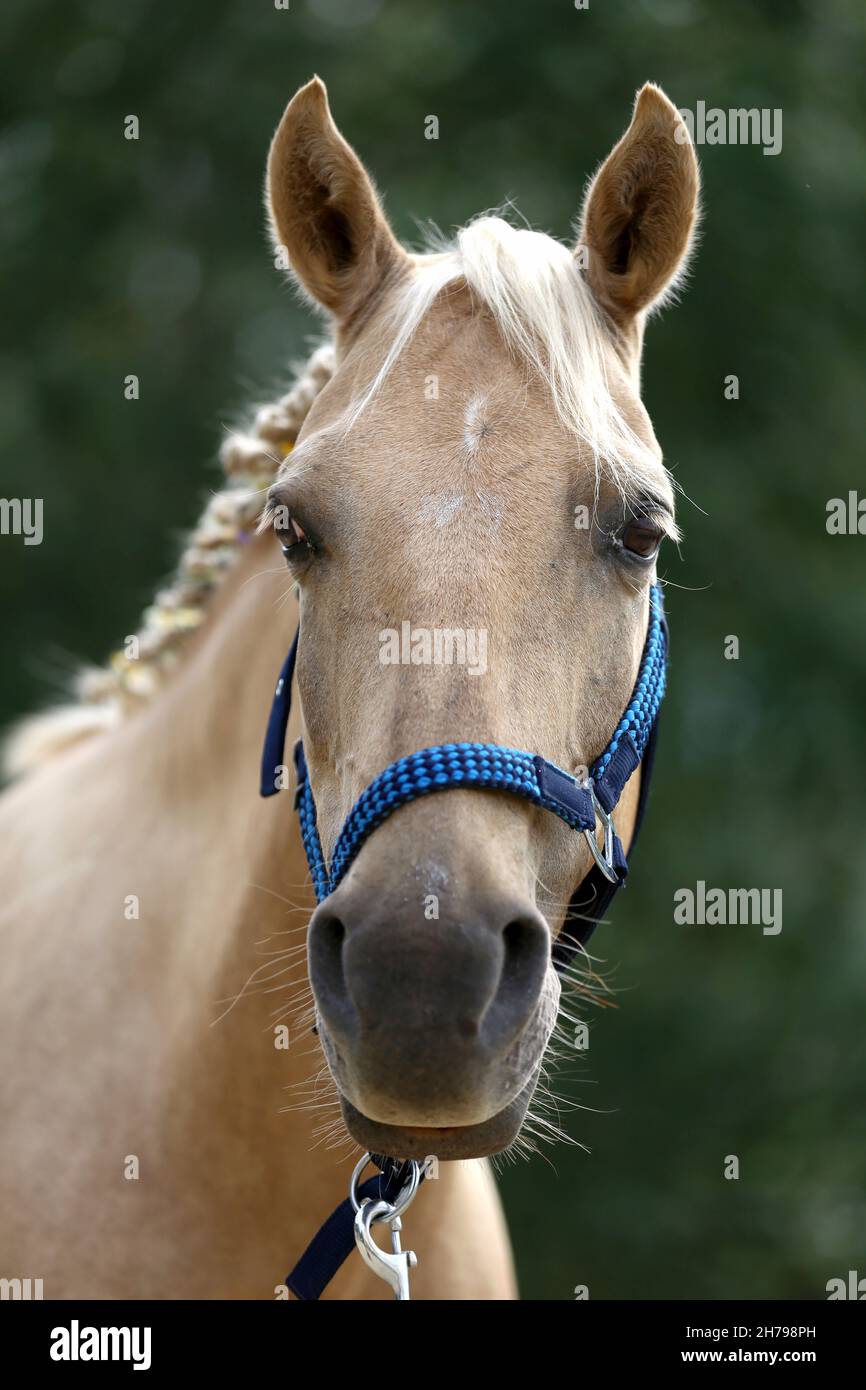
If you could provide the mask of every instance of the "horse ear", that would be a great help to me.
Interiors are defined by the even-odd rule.
[[[654,307],[674,286],[685,268],[698,212],[699,170],[689,131],[678,111],[658,87],[647,83],[637,94],[631,125],[593,178],[585,200],[580,241],[586,252],[586,277],[596,299],[621,327],[627,327],[640,311]]]
[[[286,109],[271,144],[267,172],[267,200],[272,234],[277,248],[285,247],[291,269],[311,296],[344,323],[357,312],[390,272],[409,261],[389,226],[372,183],[358,157],[339,132],[331,116],[325,85],[317,76],[297,92]]]

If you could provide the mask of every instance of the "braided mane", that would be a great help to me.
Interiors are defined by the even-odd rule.
[[[253,535],[264,509],[267,490],[294,443],[313,402],[334,372],[334,348],[328,343],[315,351],[284,396],[257,411],[248,432],[232,432],[220,449],[220,461],[226,476],[226,486],[211,496],[185,546],[170,584],[159,591],[144,614],[139,632],[114,654],[104,668],[87,668],[77,676],[74,689],[79,702],[57,707],[26,719],[11,733],[4,749],[4,767],[9,776],[24,773],[79,740],[112,727],[132,708],[155,694],[182,654],[185,639],[203,623],[211,596],[235,562],[244,543]]]

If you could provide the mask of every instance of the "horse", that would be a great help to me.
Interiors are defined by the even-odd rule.
[[[10,783],[0,800],[2,874],[0,1276],[41,1278],[47,1298],[284,1298],[283,1272],[345,1192],[358,1148],[404,1157],[435,1155],[441,1164],[410,1213],[417,1298],[511,1299],[517,1296],[513,1259],[490,1160],[546,1136],[543,1066],[559,1009],[561,983],[551,956],[592,855],[585,839],[526,800],[467,787],[405,804],[366,843],[335,893],[317,907],[289,797],[261,801],[255,779],[263,721],[292,631],[301,624],[289,741],[303,735],[325,857],[360,792],[390,761],[456,737],[536,750],[565,769],[585,768],[604,746],[636,679],[661,541],[677,537],[674,490],[640,392],[645,320],[677,292],[693,241],[700,188],[695,152],[679,112],[654,84],[638,91],[629,127],[589,183],[573,246],[494,214],[474,218],[453,239],[410,252],[396,239],[370,176],[333,121],[324,84],[315,77],[289,101],[268,153],[266,202],[271,232],[294,283],[327,318],[327,335],[288,391],[223,445],[226,486],[211,497],[170,582],[106,668],[82,671],[75,700],[27,719],[8,739]],[[384,633],[414,630],[486,633],[484,668],[458,659],[382,659]],[[330,1284],[329,1299],[378,1299],[389,1291],[354,1257]],[[616,829],[627,847],[635,826],[639,774],[616,808]]]

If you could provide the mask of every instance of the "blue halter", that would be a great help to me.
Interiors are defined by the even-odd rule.
[[[423,796],[457,787],[506,792],[552,812],[584,836],[596,862],[571,898],[566,922],[554,948],[554,960],[561,969],[577,945],[584,945],[628,874],[627,861],[611,817],[629,777],[644,762],[634,839],[643,817],[653,759],[658,713],[665,687],[668,638],[661,588],[655,584],[650,591],[650,616],[643,654],[633,693],[609,744],[595,763],[585,784],[541,756],[492,744],[468,742],[442,744],[416,752],[389,765],[363,791],[345,820],[328,867],[320,842],[314,799],[300,739],[293,750],[297,774],[295,801],[306,855],[318,903],[328,897],[342,881],[369,836],[400,806]],[[260,791],[265,798],[282,789],[284,749],[298,639],[297,633],[278,679],[263,750]],[[599,822],[604,830],[604,848],[599,848],[596,837]]]

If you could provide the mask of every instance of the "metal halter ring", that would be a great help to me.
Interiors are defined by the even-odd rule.
[[[604,832],[603,852],[599,849],[596,838],[596,829],[582,831],[596,864],[606,879],[613,884],[618,883],[618,877],[613,867],[614,859],[614,826],[612,818],[605,810],[598,799],[591,777],[584,785],[589,792],[597,820],[601,822]]]
[[[409,1160],[410,1166],[409,1174],[406,1182],[392,1203],[381,1202],[376,1204],[383,1207],[383,1211],[373,1219],[379,1221],[385,1220],[390,1221],[408,1209],[418,1192],[422,1173],[422,1165],[415,1160]],[[358,1181],[362,1173],[373,1157],[369,1153],[365,1153],[354,1168],[350,1184],[349,1196],[354,1211],[358,1213],[360,1205],[357,1194]]]

